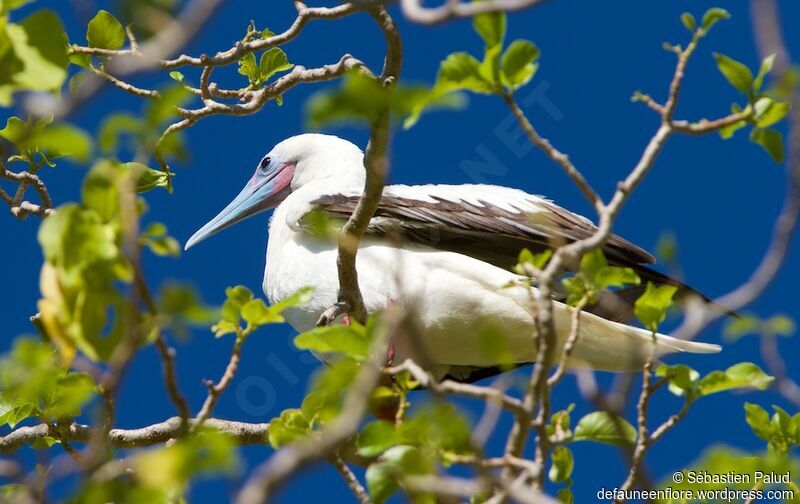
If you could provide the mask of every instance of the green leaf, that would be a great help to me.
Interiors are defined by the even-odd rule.
[[[730,125],[720,128],[719,133],[721,138],[724,140],[730,139],[735,133],[735,132],[744,127],[748,124],[746,120],[740,120]]]
[[[280,315],[278,310],[273,307],[268,307],[262,299],[258,298],[249,301],[242,306],[241,313],[243,319],[249,324],[256,327],[273,323],[281,323],[285,320]]]
[[[221,313],[223,321],[231,323],[234,327],[238,327],[238,325],[241,314],[242,307],[247,303],[253,299],[253,293],[247,287],[240,285],[225,289],[227,298],[223,304]],[[223,329],[229,329],[228,325],[220,328]],[[231,331],[227,331],[223,333],[226,334]]]
[[[259,65],[260,79],[260,83],[267,82],[274,74],[288,70],[294,67],[294,65],[288,62],[288,58],[285,52],[281,49],[277,47],[273,47],[262,54]]]
[[[551,249],[546,249],[542,252],[534,255],[529,249],[525,248],[520,251],[518,258],[518,263],[513,270],[520,275],[527,275],[527,274],[523,265],[528,264],[540,270],[544,268],[549,260],[552,256],[553,252]]]
[[[780,121],[788,114],[791,109],[791,104],[787,102],[776,102],[770,98],[761,98],[756,103],[755,110],[756,126],[759,128],[766,128]],[[761,110],[759,110],[759,104],[761,104]]]
[[[35,0],[0,0],[0,14],[5,14],[11,10],[16,9],[25,5]]]
[[[176,239],[168,235],[168,231],[165,225],[161,223],[156,222],[150,224],[143,232],[140,236],[139,240],[140,244],[146,246],[155,254],[161,256],[171,256],[175,257],[180,255],[180,245]]]
[[[178,71],[173,71],[169,73],[170,78],[178,82],[183,83],[183,82],[185,78],[184,74]]]
[[[406,124],[407,128],[426,107],[456,107],[460,105],[457,95],[450,95],[418,86],[397,85],[386,87],[376,80],[359,72],[350,72],[344,79],[340,89],[333,91],[323,91],[315,94],[307,103],[307,116],[310,126],[316,128],[326,125],[357,122],[368,125],[381,114],[389,111],[393,117],[414,117]]]
[[[673,297],[677,291],[677,287],[672,285],[664,285],[657,287],[649,281],[646,290],[636,301],[634,307],[634,311],[637,318],[651,331],[657,332],[659,324],[665,319],[667,309],[671,306]]]
[[[764,322],[764,333],[780,336],[791,336],[796,330],[795,324],[793,319],[786,315],[774,315]]]
[[[315,288],[311,286],[298,289],[297,291],[272,306],[273,311],[278,314],[289,308],[293,308],[307,305],[312,299]]]
[[[7,119],[6,125],[0,132],[0,137],[1,137],[16,145],[23,142],[28,134],[28,124],[24,121],[17,117],[12,116]]]
[[[750,137],[750,141],[759,145],[766,151],[775,163],[779,164],[783,162],[784,158],[784,151],[782,134],[775,130],[754,128],[751,132]]]
[[[86,34],[86,38],[90,47],[111,50],[118,50],[124,45],[126,37],[125,31],[121,23],[110,13],[104,10],[100,10],[92,20],[88,24],[88,28]]]
[[[146,123],[150,128],[154,128],[175,117],[177,113],[177,108],[182,106],[192,99],[192,94],[182,85],[176,83],[168,86],[160,90],[160,98],[149,102],[145,112],[145,117]]]
[[[247,77],[252,87],[258,85],[260,76],[260,69],[256,60],[256,56],[251,52],[242,57],[238,62],[238,73]]]
[[[181,329],[178,324],[183,323],[200,326],[208,326],[221,318],[220,308],[209,306],[203,302],[194,286],[171,281],[166,283],[161,287],[158,298],[159,314],[167,319],[167,325],[176,331]]]
[[[501,66],[501,54],[502,46],[498,45],[493,47],[487,48],[478,70],[481,78],[490,84],[491,88],[491,92],[498,92],[502,83]]]
[[[88,402],[97,392],[97,387],[90,375],[86,373],[70,372],[58,378],[52,394],[48,399],[42,413],[45,418],[56,419],[68,417],[74,417],[80,415],[81,410],[81,406]]]
[[[435,402],[425,406],[414,413],[410,419],[399,426],[397,434],[400,443],[417,446],[423,446],[431,448],[438,452],[446,452],[456,454],[473,453],[471,438],[472,429],[468,421],[455,405],[449,403]]]
[[[58,442],[56,438],[49,436],[45,436],[38,439],[33,442],[30,446],[34,449],[46,449],[51,447]]]
[[[85,69],[89,69],[92,64],[92,57],[90,54],[80,53],[74,53],[68,55],[69,62]],[[85,80],[89,78],[91,74],[87,72],[81,72],[74,75],[70,83],[70,92],[75,93],[78,88]]]
[[[337,325],[316,328],[298,335],[294,340],[294,344],[297,348],[322,353],[339,353],[358,360],[364,359],[368,354],[370,341],[363,326],[353,323],[349,326]]]
[[[367,469],[366,474],[367,487],[371,497],[375,504],[382,504],[398,490],[399,486],[398,480],[406,475],[430,474],[434,470],[433,463],[428,455],[416,447],[402,445],[389,448],[380,458],[379,462],[371,464]]]
[[[169,175],[163,171],[153,169],[141,163],[135,162],[122,163],[122,167],[131,172],[136,181],[135,189],[137,193],[147,192],[156,188],[167,188],[169,181]]]
[[[696,28],[696,21],[694,17],[691,13],[687,12],[683,12],[681,15],[681,20],[683,24],[689,32],[694,32]]]
[[[377,504],[382,504],[398,490],[399,486],[396,480],[397,469],[393,464],[383,463],[375,463],[368,466],[365,476],[367,486],[371,499]]]
[[[581,269],[596,290],[601,290],[611,287],[621,287],[627,285],[638,285],[641,281],[638,275],[630,268],[626,268],[609,266],[605,257],[601,249],[596,249],[583,256],[581,263]]]
[[[741,63],[720,53],[714,53],[714,57],[716,61],[719,70],[732,86],[741,92],[747,94],[753,89],[753,83],[754,79],[752,73],[748,67]]]
[[[61,364],[57,354],[52,346],[27,338],[20,338],[14,341],[11,350],[0,358],[0,425],[8,424],[12,427],[29,417],[35,416],[44,422],[52,422],[61,418],[79,416],[82,407],[96,394],[96,387],[91,377],[84,373],[71,372]]]
[[[270,422],[268,436],[269,441],[273,448],[277,449],[307,437],[311,430],[311,424],[302,411],[298,409],[287,409],[282,412],[278,418],[274,418]]]
[[[597,411],[588,414],[580,419],[574,430],[573,441],[595,441],[612,445],[633,444],[636,438],[636,430],[631,424],[621,417],[613,417],[610,413],[603,411]]]
[[[632,268],[624,267],[607,266],[598,271],[595,277],[594,282],[599,289],[605,289],[609,287],[621,287],[627,285],[639,285],[641,281],[640,277]]]
[[[722,8],[716,7],[712,7],[705,12],[702,18],[702,26],[706,32],[710,30],[718,21],[726,19],[730,19],[730,15],[728,11]]]
[[[574,461],[572,453],[566,446],[558,446],[553,451],[551,455],[552,464],[547,477],[554,483],[560,483],[570,478],[574,468]]]
[[[745,403],[746,421],[756,435],[761,438],[767,440],[774,434],[775,430],[774,426],[770,425],[770,418],[768,412],[758,405],[750,403]]]
[[[0,136],[13,143],[22,152],[38,152],[44,155],[49,159],[54,159],[66,156],[70,156],[79,161],[85,161],[90,158],[92,149],[92,141],[88,134],[77,128],[64,123],[50,124],[51,118],[44,119],[36,122],[25,122],[18,118],[12,116],[7,121],[6,125],[0,132]]]
[[[508,86],[512,89],[516,89],[526,84],[531,80],[537,69],[535,62],[539,57],[540,52],[537,46],[532,42],[525,40],[515,40],[508,47],[502,57],[501,62],[501,66],[502,74]]]
[[[55,124],[45,128],[36,138],[36,146],[40,151],[45,153],[51,159],[59,157],[72,157],[78,161],[85,162],[91,158],[92,150],[92,141],[89,135],[81,129],[65,124]]]
[[[753,83],[753,87],[755,91],[759,91],[763,85],[763,81],[766,75],[772,70],[776,56],[776,54],[774,53],[763,59],[759,69],[759,71]]]
[[[440,93],[453,91],[459,89],[465,89],[478,93],[487,94],[493,92],[492,81],[488,81],[481,75],[480,71],[481,63],[471,55],[465,52],[461,52],[451,54],[441,63],[436,85],[434,89]]]
[[[576,404],[572,403],[566,409],[555,412],[551,417],[551,419],[546,428],[548,436],[565,437],[569,437],[572,435],[571,426],[571,420],[570,415]]]
[[[339,359],[329,363],[328,367],[321,370],[314,375],[309,392],[304,399],[301,407],[306,417],[316,424],[324,424],[335,418],[340,413],[345,394],[355,378],[359,368],[358,363],[350,359]]]
[[[224,319],[218,322],[211,327],[211,329],[217,339],[228,334],[236,333],[239,328],[238,324]]]
[[[143,490],[148,490],[142,497],[122,500],[134,502],[163,502],[171,500],[171,495],[183,495],[190,481],[205,475],[226,475],[230,477],[237,473],[238,463],[235,447],[229,438],[220,432],[207,429],[197,434],[184,437],[165,447],[138,451],[129,457],[138,495],[141,496]],[[164,494],[161,498],[154,500],[150,497],[153,490],[157,490]],[[94,502],[106,502],[105,499]]]
[[[484,41],[487,49],[496,47],[502,45],[505,37],[507,20],[504,12],[491,12],[478,14],[473,17],[473,27]]]
[[[697,394],[697,387],[700,375],[697,371],[685,365],[661,365],[656,370],[656,375],[660,377],[669,377],[669,389],[674,395],[681,396],[685,395],[694,398]]]
[[[734,365],[723,371],[713,371],[701,379],[698,384],[700,395],[707,395],[730,389],[739,388],[752,388],[760,390],[764,390],[770,386],[775,378],[764,373],[756,364],[745,362]]]
[[[118,214],[120,206],[120,194],[118,184],[121,176],[120,165],[104,159],[93,166],[85,178],[82,188],[82,200],[86,206],[97,212],[103,222],[109,222]]]
[[[52,91],[60,88],[66,78],[69,61],[66,48],[66,39],[63,25],[55,13],[48,10],[39,10],[18,24],[10,23],[4,29],[10,43],[10,50],[3,55],[0,50],[0,85],[7,82],[16,87],[40,91]]]
[[[396,444],[395,427],[391,422],[380,420],[366,424],[359,434],[357,440],[357,450],[360,455],[366,457],[374,457],[379,455],[392,446]]]
[[[574,494],[570,488],[562,488],[557,491],[556,497],[557,496],[558,501],[564,504],[574,504]]]
[[[756,333],[760,330],[761,322],[757,317],[751,316],[741,316],[731,320],[727,323],[723,332],[723,336],[729,341],[733,341],[737,340],[743,336],[752,333]]]
[[[119,139],[122,134],[130,134],[137,138],[148,129],[141,119],[133,115],[125,113],[120,113],[111,115],[105,118],[101,124],[98,134],[98,143],[102,151],[107,153],[116,151],[119,143]]]

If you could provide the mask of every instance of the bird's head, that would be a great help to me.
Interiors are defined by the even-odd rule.
[[[303,134],[286,139],[278,144],[260,160],[253,175],[238,195],[215,217],[195,233],[186,243],[186,249],[222,230],[249,217],[277,206],[292,193],[304,187],[319,187],[324,190],[349,189],[359,189],[363,187],[365,175],[363,164],[363,154],[359,148],[350,142],[334,136],[318,134]]]

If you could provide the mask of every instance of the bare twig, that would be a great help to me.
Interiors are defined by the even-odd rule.
[[[429,389],[438,394],[445,394],[478,399],[497,404],[516,414],[524,413],[521,401],[504,393],[500,389],[493,387],[485,387],[448,380],[437,382],[430,373],[426,371],[410,359],[406,359],[402,364],[384,369],[385,374],[393,375],[405,371],[409,372],[413,379],[423,387]]]
[[[162,361],[165,385],[171,400],[176,407],[183,424],[183,433],[187,432],[187,424],[190,414],[190,409],[187,401],[181,392],[178,384],[175,360],[175,351],[167,343],[160,329],[155,337],[155,344]],[[152,317],[158,317],[158,308],[147,284],[139,264],[134,264],[135,273],[134,278],[134,284],[145,306]]]
[[[205,383],[208,389],[208,395],[199,413],[195,418],[195,422],[192,430],[195,431],[202,427],[207,418],[210,416],[220,397],[233,380],[237,371],[241,357],[241,350],[243,344],[250,332],[250,328],[243,330],[238,330],[230,358],[223,375],[217,383],[207,380]]]
[[[360,504],[372,504],[372,502],[367,491],[361,484],[356,476],[338,454],[334,454],[328,457],[331,463],[342,476],[346,483],[357,499]]]
[[[580,331],[580,315],[586,303],[586,298],[582,298],[576,305],[571,308],[572,311],[571,318],[570,332],[562,351],[558,367],[554,374],[548,379],[547,384],[551,389],[559,382],[564,375],[569,358],[578,340]]]
[[[543,151],[549,157],[565,171],[593,207],[599,211],[602,204],[601,198],[591,186],[582,174],[574,165],[570,160],[568,156],[556,148],[546,139],[541,136],[532,124],[519,106],[511,92],[506,92],[502,94],[505,101],[531,142]],[[480,3],[470,4],[473,5],[480,5]]]
[[[471,17],[481,13],[520,10],[542,4],[546,0],[492,0],[480,2],[469,2],[463,3],[459,0],[445,0],[442,6],[430,8],[424,7],[421,0],[401,0],[400,2],[404,15],[413,22],[424,24],[438,24],[454,18],[460,18]]]

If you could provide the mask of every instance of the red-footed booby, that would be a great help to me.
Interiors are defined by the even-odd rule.
[[[535,360],[535,328],[530,293],[526,287],[508,287],[521,278],[511,270],[522,247],[537,251],[590,236],[597,230],[590,220],[565,210],[547,199],[515,189],[490,185],[388,185],[357,255],[357,273],[367,311],[379,310],[391,303],[414,302],[422,334],[412,343],[425,345],[423,351],[435,376],[471,381],[497,372],[496,352],[488,352],[481,332],[489,325],[507,340],[502,345],[518,365]],[[264,157],[240,194],[223,210],[189,239],[186,249],[241,220],[275,207],[270,221],[263,289],[271,304],[278,302],[303,287],[314,286],[312,302],[284,313],[288,322],[299,332],[313,328],[321,313],[338,301],[337,244],[311,231],[302,217],[314,209],[325,210],[333,219],[347,219],[354,209],[366,181],[363,154],[357,146],[338,137],[319,134],[302,134],[280,142]],[[614,303],[603,303],[586,309],[581,318],[579,338],[569,360],[569,366],[611,371],[640,370],[651,349],[652,333],[625,323],[632,318],[632,304],[642,291],[635,287],[617,293]],[[632,267],[644,280],[677,285],[686,293],[691,289],[645,266],[655,260],[649,253],[615,235],[602,248],[610,264]],[[659,333],[656,345],[657,356],[675,352],[712,353],[721,350],[717,345],[680,340]],[[555,301],[554,315],[558,346],[563,346],[570,331],[570,309],[560,300]],[[419,354],[410,341],[393,341],[394,361]]]

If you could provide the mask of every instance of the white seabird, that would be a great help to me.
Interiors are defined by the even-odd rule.
[[[523,246],[538,251],[590,236],[596,229],[589,220],[568,211],[543,198],[515,189],[490,185],[389,185],[384,188],[381,203],[359,248],[356,270],[367,311],[379,310],[391,303],[413,302],[418,311],[423,350],[436,376],[471,381],[498,372],[497,352],[487,351],[485,336],[487,327],[493,327],[491,334],[506,336],[502,345],[517,364],[531,363],[535,358],[533,309],[527,288],[507,286],[520,278],[511,271]],[[286,320],[300,333],[313,328],[321,313],[338,301],[337,244],[311,231],[303,217],[314,209],[322,209],[335,219],[346,219],[353,211],[366,182],[362,151],[356,145],[332,135],[302,134],[280,142],[262,160],[243,190],[227,207],[189,239],[186,248],[250,216],[275,207],[270,223],[263,289],[271,304],[280,301],[304,286],[315,287],[311,303],[285,312]],[[579,338],[568,365],[610,371],[631,371],[641,369],[652,341],[650,332],[624,323],[632,319],[632,304],[642,291],[638,286],[618,291],[614,301],[587,308],[581,318]],[[616,235],[602,249],[611,264],[631,267],[645,280],[678,285],[683,293],[695,291],[644,266],[654,260],[650,254]],[[658,334],[656,352],[659,356],[674,352],[712,353],[721,350],[717,345],[681,340]],[[556,300],[554,314],[558,345],[563,345],[570,331],[570,311],[562,301]],[[408,340],[393,341],[394,362],[419,354]]]

